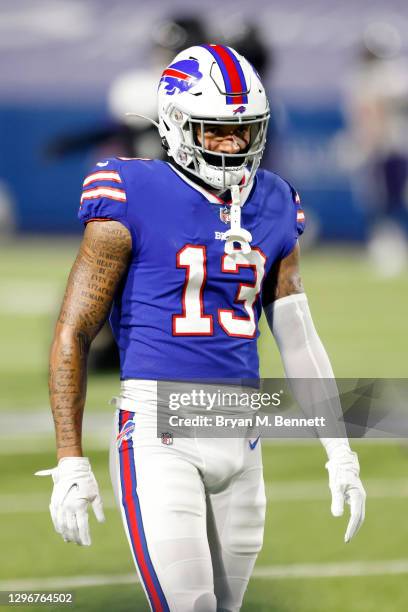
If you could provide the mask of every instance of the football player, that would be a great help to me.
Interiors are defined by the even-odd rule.
[[[50,508],[55,528],[67,542],[90,545],[87,508],[90,502],[99,521],[103,520],[102,502],[88,458],[82,456],[81,425],[86,393],[86,366],[89,347],[109,313],[121,360],[121,394],[115,414],[111,457],[111,477],[137,571],[152,610],[186,612],[239,611],[263,538],[265,503],[260,444],[245,438],[181,438],[157,435],[158,381],[202,380],[206,385],[221,378],[234,383],[259,378],[257,349],[258,323],[263,309],[277,343],[288,378],[334,378],[329,360],[316,332],[299,272],[299,238],[305,223],[297,192],[278,175],[260,169],[270,110],[263,85],[251,65],[231,48],[211,43],[186,49],[163,71],[158,90],[159,131],[170,161],[114,158],[100,161],[85,180],[79,215],[86,227],[79,253],[71,271],[52,346],[49,384],[57,440],[58,466],[41,474],[52,474],[54,485]],[[341,515],[345,500],[352,508],[345,539],[349,541],[364,520],[365,493],[359,478],[359,461],[344,438],[321,438],[327,452],[333,515]]]

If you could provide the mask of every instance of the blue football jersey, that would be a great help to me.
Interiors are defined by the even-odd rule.
[[[159,380],[251,380],[259,378],[259,365],[257,349],[258,323],[262,309],[262,290],[264,281],[274,262],[284,258],[292,251],[304,227],[304,216],[297,193],[290,185],[276,174],[259,169],[252,185],[241,187],[242,211],[241,225],[252,234],[251,251],[247,256],[237,250],[231,256],[224,253],[224,234],[229,228],[229,203],[196,184],[168,163],[156,160],[126,159],[115,158],[100,162],[85,180],[79,213],[79,219],[85,223],[95,219],[113,219],[128,227],[132,240],[132,254],[128,271],[115,297],[110,319],[112,330],[120,351],[121,379],[137,378]]]

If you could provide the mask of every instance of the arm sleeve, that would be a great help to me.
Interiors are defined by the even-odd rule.
[[[115,220],[120,222],[130,230],[130,225],[127,219],[127,196],[125,183],[120,170],[120,161],[112,158],[103,162],[99,162],[84,179],[79,211],[78,212],[78,218],[85,224],[93,220]]]
[[[280,259],[283,259],[289,255],[293,250],[300,235],[303,234],[305,227],[305,215],[301,206],[301,202],[299,194],[290,183],[282,179],[282,192],[284,200],[283,204],[282,219],[285,228],[282,247],[280,255]]]
[[[308,417],[314,417],[317,407],[321,416],[324,411],[327,427],[324,432],[330,431],[331,437],[326,437],[318,430],[319,437],[329,457],[340,446],[345,445],[349,448],[337,386],[329,358],[317,333],[311,315],[306,295],[302,293],[288,296],[277,300],[266,307],[265,312],[267,320],[280,352],[286,376],[289,380],[292,391],[299,406]]]

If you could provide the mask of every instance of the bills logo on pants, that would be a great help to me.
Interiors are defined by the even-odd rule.
[[[130,439],[135,428],[135,424],[133,420],[128,420],[122,427],[119,433],[116,438],[116,442],[119,449],[123,441],[128,440]]]

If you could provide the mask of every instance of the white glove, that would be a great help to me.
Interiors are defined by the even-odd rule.
[[[65,542],[73,541],[80,545],[89,546],[91,542],[89,528],[87,507],[90,502],[99,523],[105,520],[102,503],[97,483],[91,469],[89,459],[84,457],[66,457],[61,459],[55,468],[36,472],[35,476],[52,476],[54,484],[51,500],[49,508],[54,526],[57,533],[61,534]]]
[[[329,474],[329,486],[332,496],[331,512],[334,517],[343,516],[344,506],[344,502],[350,505],[350,518],[345,535],[344,540],[347,544],[358,530],[364,521],[365,515],[365,505],[366,493],[359,477],[359,464],[357,454],[346,447],[342,446],[334,450],[329,460],[325,466]]]

